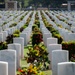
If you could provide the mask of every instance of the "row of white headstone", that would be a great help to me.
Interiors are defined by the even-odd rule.
[[[10,33],[12,35],[16,29],[20,29],[26,22],[26,21],[31,13],[30,11],[25,17],[24,20],[18,23],[17,26],[11,28],[7,28],[7,29],[3,31],[1,26],[0,29],[0,42],[4,42],[5,41],[7,36],[9,36]]]
[[[18,22],[19,20],[27,11],[25,12],[11,12],[11,13],[6,11],[2,11],[1,15],[0,13],[1,18],[0,19],[0,24],[1,22],[0,26],[2,26],[4,22],[8,23],[8,25],[12,23],[10,22],[13,21]],[[4,12],[5,12],[5,13],[4,14]],[[7,25],[7,24],[6,23],[6,25]]]
[[[9,18],[14,16],[11,16],[8,18],[5,19],[9,21],[3,21],[6,22],[6,23],[7,24],[3,25],[4,24],[0,25],[1,27],[0,28],[1,30],[0,31],[3,30],[7,30],[11,24],[12,25],[14,22],[15,24],[15,19],[9,20],[11,19]],[[20,19],[19,16],[17,20]],[[21,15],[20,17],[22,17]],[[25,14],[25,13],[24,12],[24,14]],[[14,17],[14,18],[15,18],[16,17]],[[3,19],[2,18],[2,20],[3,20]]]
[[[19,36],[24,38],[24,46],[28,46],[27,45],[30,40],[30,38],[32,30],[32,25],[33,25],[35,20],[35,16],[36,12],[34,12],[30,22],[27,28],[21,32],[23,33],[19,34],[21,35]]]
[[[8,62],[6,63],[7,66],[4,66],[7,67],[8,66],[8,68],[5,68],[5,71],[4,72],[2,70],[4,67],[0,67],[0,75],[6,75],[7,74],[7,75],[16,75],[16,70],[19,69],[21,67],[21,59],[23,59],[24,58],[24,38],[20,37],[19,38],[13,38],[13,43],[12,44],[8,44],[8,49],[5,50],[2,50],[0,51],[0,62],[4,61],[4,62]],[[5,72],[8,72],[8,73],[5,73]],[[2,73],[5,73],[5,74]],[[2,64],[2,63],[1,63]],[[4,64],[4,63],[3,63]],[[8,64],[7,64],[8,63]],[[8,70],[8,71],[7,71]]]
[[[63,26],[63,28],[67,28],[72,31],[75,32],[75,22],[74,21],[75,20],[75,17],[73,17],[75,14],[72,14],[72,12],[71,13],[68,12],[67,13],[64,12],[64,13],[61,12],[57,14],[57,12],[55,13],[53,12],[52,13],[47,11],[49,15],[55,20],[56,24],[58,24]],[[61,19],[64,19],[66,22],[60,21],[56,16],[59,16]],[[71,24],[72,26],[68,25],[68,24]],[[66,22],[68,23],[67,25]],[[67,14],[68,14],[68,17]],[[53,15],[52,14],[53,13]],[[65,27],[65,26],[67,26]],[[68,13],[69,13],[69,14]]]
[[[26,14],[26,12],[25,12],[23,13],[18,17],[16,18],[17,22],[14,20],[16,19],[12,20],[6,24],[2,26],[3,31],[4,30],[7,30],[12,31],[13,29],[12,28],[14,27],[10,28],[9,27],[9,26],[16,22],[17,24],[15,27],[17,30],[19,25],[21,28],[21,24],[23,26],[25,23],[27,19],[27,17],[26,16],[30,17],[29,16],[29,14],[27,14],[22,21],[19,22],[19,20],[22,16]],[[11,34],[10,32],[9,34]]]
[[[50,67],[51,70],[52,68],[52,75],[74,75],[75,73],[75,63],[71,62],[69,62],[69,54],[67,50],[62,50],[62,45],[57,43],[58,39],[57,41],[57,38],[53,38],[51,35],[51,34],[44,25],[43,21],[40,21],[40,25],[43,35],[43,39],[44,43],[47,48],[49,54],[48,57],[51,62]],[[39,16],[41,16],[40,13],[39,11]],[[40,17],[39,17],[40,19],[42,18]]]
[[[33,29],[31,29],[33,24],[35,20],[35,16],[36,12],[34,12],[30,22],[28,26],[20,35],[21,36],[17,38],[13,38],[13,43],[12,44],[8,44],[8,49],[4,50],[1,50],[0,53],[0,67],[1,65],[0,70],[0,75],[16,75],[16,70],[20,68],[21,66],[21,59],[25,58],[24,57],[24,46],[26,46],[29,41],[32,30]],[[4,68],[5,71],[4,72],[2,71]],[[23,35],[25,37],[22,37],[22,33]],[[26,34],[26,35],[25,36],[25,34]]]
[[[57,26],[53,21],[52,22],[50,18],[49,20],[49,17],[44,13],[46,12],[42,11],[48,22],[53,25],[54,28],[59,31],[60,35],[62,36],[64,41],[68,41],[75,40],[75,33],[70,32],[72,31],[75,32],[74,29],[75,31],[75,27],[68,27],[69,31],[67,29],[66,30],[64,26],[63,28],[57,27]],[[52,14],[48,12],[51,17],[53,17],[53,18],[56,22],[57,23],[61,21],[59,20],[55,17],[54,18],[54,14],[53,16]],[[63,24],[60,23],[61,25],[68,26],[70,25],[66,25],[66,23],[64,21]]]

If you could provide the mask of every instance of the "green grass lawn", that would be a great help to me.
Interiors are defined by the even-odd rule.
[[[25,61],[27,60],[22,59],[21,62],[21,67],[27,67],[28,65],[29,64]],[[48,71],[43,71],[45,75],[52,75],[52,71],[50,70],[46,70]],[[28,47],[25,47],[24,52],[24,56],[27,56],[28,49],[26,48]]]

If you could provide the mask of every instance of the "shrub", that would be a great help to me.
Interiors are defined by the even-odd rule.
[[[32,39],[32,45],[34,46],[36,43],[37,45],[43,41],[42,38],[42,34],[40,30],[36,24],[34,24],[34,26],[32,28],[33,32]]]
[[[37,45],[43,41],[42,38],[42,34],[40,33],[36,34],[33,34],[32,39],[32,45],[34,46],[36,43]]]
[[[0,42],[0,50],[8,49],[7,48],[7,42]]]
[[[57,26],[61,28],[63,28],[63,26],[58,24]]]
[[[29,25],[27,24],[26,24],[20,28],[20,32],[21,32]]]
[[[39,20],[35,20],[35,24],[39,27],[40,27],[40,23]]]
[[[27,26],[28,26],[29,23],[31,18],[29,17],[26,22]]]
[[[6,22],[5,22],[1,25],[3,26],[4,25],[8,23]]]
[[[15,30],[14,33],[15,34],[20,34],[20,31],[19,30]]]
[[[16,21],[15,23],[14,23],[8,27],[12,27],[17,25]]]
[[[63,41],[62,44],[62,49],[68,50],[69,52],[69,58],[70,60],[72,56],[75,55],[75,41],[71,41],[67,42]]]
[[[28,50],[30,51],[26,54],[28,55],[26,58],[27,62],[30,63],[34,63],[36,59],[38,65],[42,64],[44,67],[44,68],[48,68],[50,61],[48,59],[48,53],[43,43],[41,42],[40,44],[36,45],[35,44],[33,48],[31,47],[30,46]]]
[[[0,42],[0,50],[8,49],[7,48],[7,42]]]
[[[19,19],[22,20],[23,20],[24,16],[23,16]]]
[[[63,39],[59,33],[57,29],[56,31],[51,25],[47,27],[48,29],[52,34],[52,36],[58,39],[58,44],[61,44],[63,40]]]
[[[63,38],[59,35],[61,34],[53,34],[53,38],[54,37],[58,39],[58,44],[61,44],[63,40]]]
[[[0,50],[4,49],[3,48],[3,42],[0,42]]]
[[[12,43],[13,43],[13,35],[8,35],[10,36],[7,36],[6,40],[7,44]]]
[[[51,29],[50,30],[52,34],[54,33],[59,34],[58,30],[56,30],[53,28]]]
[[[20,30],[15,30],[13,34],[13,37],[19,37],[20,33]]]
[[[24,29],[24,27],[21,27],[20,30],[21,33]]]
[[[32,31],[36,30],[37,28],[38,30],[38,27],[35,23],[32,27]],[[35,28],[36,28],[36,29],[35,30]]]
[[[7,49],[7,42],[3,42],[3,49]]]
[[[19,34],[13,34],[13,37],[19,37]]]

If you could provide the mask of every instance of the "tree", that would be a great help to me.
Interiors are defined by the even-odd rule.
[[[67,3],[67,1],[75,1],[75,0],[15,0],[22,3],[22,7],[24,7],[22,8],[34,5],[35,7],[36,8],[40,6],[41,5],[44,7],[48,7],[50,4],[50,6],[55,8],[58,7],[58,8],[62,6],[60,5],[65,2]],[[5,2],[5,0],[0,0],[0,2]]]
[[[60,7],[62,3],[66,2],[67,4],[67,0],[59,0],[61,1],[57,0],[30,0],[29,3],[29,5],[34,4],[35,7],[38,7],[40,3],[41,4],[42,4],[43,7],[48,7],[50,5],[52,7]]]

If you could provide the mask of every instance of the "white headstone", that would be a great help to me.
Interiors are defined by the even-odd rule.
[[[62,50],[62,45],[60,44],[49,44],[47,50],[48,48],[49,56],[50,54],[49,58],[53,57],[52,56],[52,51],[54,50],[58,50],[58,49]]]
[[[0,42],[3,42],[3,33],[0,33]]]
[[[27,44],[27,33],[21,33],[20,36],[21,37],[25,38],[24,39],[24,46],[28,45]]]
[[[57,38],[54,38],[50,37],[52,38],[47,38],[47,45],[52,44],[57,44],[58,43]]]
[[[6,62],[0,61],[0,75],[8,75],[8,62]]]
[[[57,67],[58,63],[64,62],[68,62],[69,60],[69,55],[68,51],[64,50],[55,50],[53,51],[52,52],[52,75],[58,75],[57,72]]]
[[[26,34],[26,42],[28,43],[30,40],[31,31],[27,31],[29,30],[25,31],[22,33]]]
[[[0,27],[0,33],[2,31],[2,27]]]
[[[62,50],[62,45],[60,44],[49,44],[47,47],[49,55],[48,56],[49,60],[52,61],[52,51],[55,50]],[[52,68],[51,65],[53,64],[50,64],[50,70]],[[51,61],[51,63],[52,63],[52,62]]]
[[[11,44],[8,44],[8,49],[12,49],[16,50],[16,60],[17,58],[16,66],[17,64],[17,69],[20,68],[21,64],[20,59],[21,61],[21,44],[15,43]]]
[[[51,33],[44,33],[43,36],[43,40],[46,47],[47,45],[47,38],[50,38],[52,36]]]
[[[71,31],[75,33],[75,27],[71,27]]]
[[[75,75],[75,63],[73,62],[61,62],[63,63],[58,63],[58,75]]]
[[[75,33],[70,33],[68,34],[69,36],[69,40],[75,40]]]
[[[2,31],[3,35],[3,43],[6,39],[8,35],[7,32],[7,31]]]
[[[24,38],[20,37],[18,38],[13,38],[13,43],[17,43],[21,44],[21,58],[24,58]]]
[[[11,49],[6,49],[8,50],[1,50],[0,53],[0,61],[3,61],[8,62],[8,75],[16,75],[16,51]],[[4,72],[4,71],[3,70],[3,72]]]

